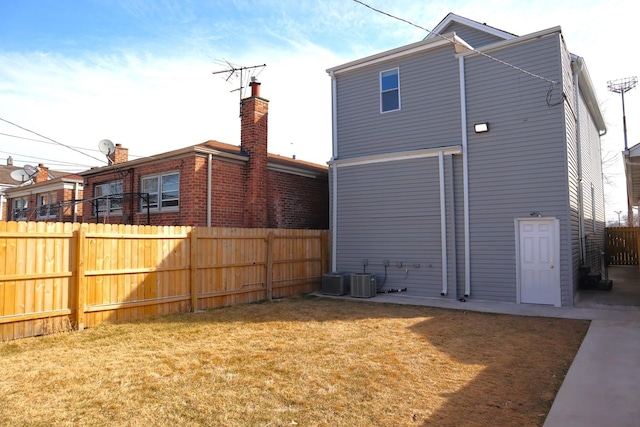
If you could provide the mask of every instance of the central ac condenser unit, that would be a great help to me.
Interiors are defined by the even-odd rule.
[[[351,297],[367,298],[374,297],[377,293],[377,289],[375,275],[368,273],[355,273],[351,275]]]
[[[339,273],[328,273],[323,275],[322,280],[322,293],[328,295],[335,295],[339,296],[343,295],[348,294],[350,290],[349,281],[349,276],[345,274]]]

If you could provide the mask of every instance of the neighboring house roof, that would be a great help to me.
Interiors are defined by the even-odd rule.
[[[25,185],[20,185],[4,190],[8,197],[19,197],[30,194],[36,191],[40,193],[57,190],[62,188],[73,189],[75,184],[83,184],[84,181],[82,177],[76,174],[70,174],[66,172],[55,171],[58,175],[65,174],[56,178],[51,179],[47,181]]]
[[[11,173],[16,170],[21,170],[22,168],[17,166],[7,165],[0,165],[0,185],[4,185],[13,186],[18,185],[21,183],[15,180],[11,177]]]
[[[131,168],[147,164],[185,156],[195,154],[202,154],[206,155],[210,154],[215,157],[243,162],[248,161],[248,155],[241,150],[239,146],[228,144],[213,140],[210,140],[203,143],[150,156],[98,168],[93,168],[78,174],[83,177],[106,173],[115,170],[126,168]],[[272,154],[268,154],[268,168],[306,176],[327,175],[328,167],[304,161],[284,157]]]

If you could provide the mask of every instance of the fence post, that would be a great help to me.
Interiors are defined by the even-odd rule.
[[[77,241],[76,244],[76,294],[77,298],[76,305],[76,315],[75,322],[79,331],[83,330],[85,326],[85,306],[86,302],[85,291],[85,251],[86,229],[81,223],[76,234]]]
[[[266,277],[266,286],[267,300],[271,301],[273,297],[273,247],[274,235],[273,231],[269,231],[267,239],[267,254]]]
[[[193,312],[197,311],[198,306],[197,279],[197,233],[198,229],[194,226],[191,230],[190,237],[190,281],[191,303],[191,311]]]

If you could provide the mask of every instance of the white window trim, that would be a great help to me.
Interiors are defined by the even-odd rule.
[[[28,197],[19,197],[12,200],[11,211],[11,219],[17,221],[22,221],[27,219]],[[16,207],[18,200],[21,207],[20,208]],[[18,210],[20,211],[20,215],[18,217]]]
[[[401,87],[400,78],[400,72],[399,67],[389,69],[380,71],[379,76],[379,88],[380,110],[380,114],[392,113],[390,112],[400,111],[402,107],[401,102],[401,96],[400,85]],[[383,93],[390,92],[390,90],[383,91],[382,84],[382,74],[392,71],[397,71],[398,84],[397,89],[392,90],[397,90],[398,96],[398,108],[390,110],[383,110]]]
[[[123,216],[123,209],[122,205],[117,209],[113,209],[109,200],[109,196],[111,196],[111,194],[104,196],[95,196],[96,188],[102,186],[111,185],[115,183],[120,183],[122,190],[124,189],[124,184],[123,180],[115,180],[113,181],[105,182],[94,185],[94,197],[107,197],[108,208],[100,212],[97,203],[94,210],[92,210],[92,216]],[[116,196],[123,193],[117,193],[112,196]]]
[[[156,174],[147,175],[140,177],[140,189],[141,193],[145,193],[143,184],[144,180],[154,178],[158,180],[158,198],[157,202],[158,206],[156,207],[149,208],[149,212],[159,213],[166,212],[176,212],[180,210],[180,171],[169,171]],[[162,185],[161,181],[162,177],[169,175],[178,175],[178,199],[177,197],[178,206],[162,207]],[[147,208],[145,207],[145,203],[143,199],[141,199],[140,208],[140,212],[146,212]]]
[[[52,203],[51,200],[51,196],[56,194],[55,190],[50,192],[37,193],[36,198],[36,218],[40,219],[49,218],[53,218],[57,217],[57,212],[51,213],[51,206],[53,203],[57,203],[57,201]],[[46,215],[41,215],[41,210],[43,206],[47,206],[47,210]],[[41,205],[41,197],[46,195],[47,199],[47,203]]]

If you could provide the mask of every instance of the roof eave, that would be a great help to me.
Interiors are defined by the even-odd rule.
[[[427,51],[447,45],[452,45],[457,49],[467,50],[471,48],[467,43],[453,32],[441,36],[437,39],[424,40],[382,52],[363,58],[330,68],[325,71],[329,74],[333,75],[342,73],[373,65],[379,63]]]

